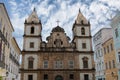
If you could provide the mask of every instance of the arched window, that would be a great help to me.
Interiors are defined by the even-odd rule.
[[[81,28],[81,34],[84,35],[85,35],[85,28]]]
[[[89,58],[85,57],[83,59],[83,68],[88,68],[88,59]]]
[[[33,57],[29,57],[28,60],[28,68],[33,69],[34,58]]]
[[[31,34],[34,34],[34,27],[31,27]]]

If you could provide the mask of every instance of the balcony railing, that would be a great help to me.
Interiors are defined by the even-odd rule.
[[[5,44],[7,44],[7,40],[4,35],[1,31],[0,29],[0,36],[1,40],[5,42]]]
[[[19,63],[11,53],[10,52],[10,56],[9,56],[12,61],[19,66]]]

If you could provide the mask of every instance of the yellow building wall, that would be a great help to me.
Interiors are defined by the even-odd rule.
[[[118,70],[116,66],[116,60],[115,51],[114,47],[113,38],[110,38],[110,39],[103,43],[103,47],[104,57],[105,71],[105,80],[117,80],[117,76]],[[114,59],[114,63],[113,65],[113,61]],[[111,44],[112,44],[113,45],[111,45]],[[112,49],[111,47],[112,46]],[[108,49],[109,49],[109,50],[108,51]],[[110,66],[111,66],[111,67],[110,68]],[[114,68],[114,66],[115,66],[115,67]]]

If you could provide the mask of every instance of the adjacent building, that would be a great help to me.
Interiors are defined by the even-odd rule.
[[[14,30],[10,20],[6,9],[4,4],[2,3],[0,3],[0,78],[4,80],[11,80],[15,77],[11,77],[11,74],[15,75],[14,76],[18,74],[19,66],[18,63],[19,65],[19,56],[21,52],[20,51],[19,47],[18,47],[16,42],[14,38],[13,39],[12,34]],[[12,59],[10,54],[12,53],[12,50],[16,56],[17,55],[18,56],[13,59],[13,56]],[[13,68],[14,72],[11,71],[11,68]],[[17,80],[16,78],[13,80]],[[14,66],[17,65],[18,65],[18,66]]]
[[[105,43],[104,41],[102,45],[103,49],[104,57],[105,71],[105,80],[118,80],[118,70],[116,66],[116,56],[114,46],[113,36],[109,36],[108,34],[109,37],[107,41],[106,39]],[[111,32],[112,35],[112,30],[110,30]]]
[[[64,29],[58,25],[52,29],[51,33],[50,34],[46,39],[47,40],[46,42],[42,40],[42,36],[41,34],[42,28],[42,24],[38,17],[38,16],[35,10],[33,10],[33,11],[25,21],[24,33],[23,40],[24,38],[23,45],[22,57],[21,74],[21,80],[94,80],[94,73],[93,58],[93,54],[91,36],[90,24],[82,14],[79,10],[79,12],[74,24],[73,25],[73,30],[72,28],[73,34],[73,38],[74,39],[70,40],[69,36],[67,36]]]
[[[105,71],[104,58],[103,47],[102,46],[103,42],[104,42],[109,39],[109,36],[113,35],[111,34],[111,30],[113,29],[109,28],[102,28],[104,29],[100,29],[93,37],[94,47],[94,55],[95,59],[94,62],[95,60],[95,65],[96,73],[95,74],[96,80],[105,80]],[[110,33],[111,35],[109,35]]]
[[[11,48],[9,56],[9,74],[7,78],[9,79],[7,80],[19,80],[19,74],[20,62],[19,64],[20,59],[20,55],[21,51],[14,37],[11,39],[11,47],[10,45]]]
[[[114,43],[116,54],[116,56],[117,66],[119,70],[118,75],[119,80],[120,78],[120,12],[112,19],[111,24],[111,26],[113,30],[113,35]]]

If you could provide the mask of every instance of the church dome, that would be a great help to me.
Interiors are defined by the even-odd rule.
[[[58,26],[54,28],[53,27],[52,32],[64,32],[64,29]]]

